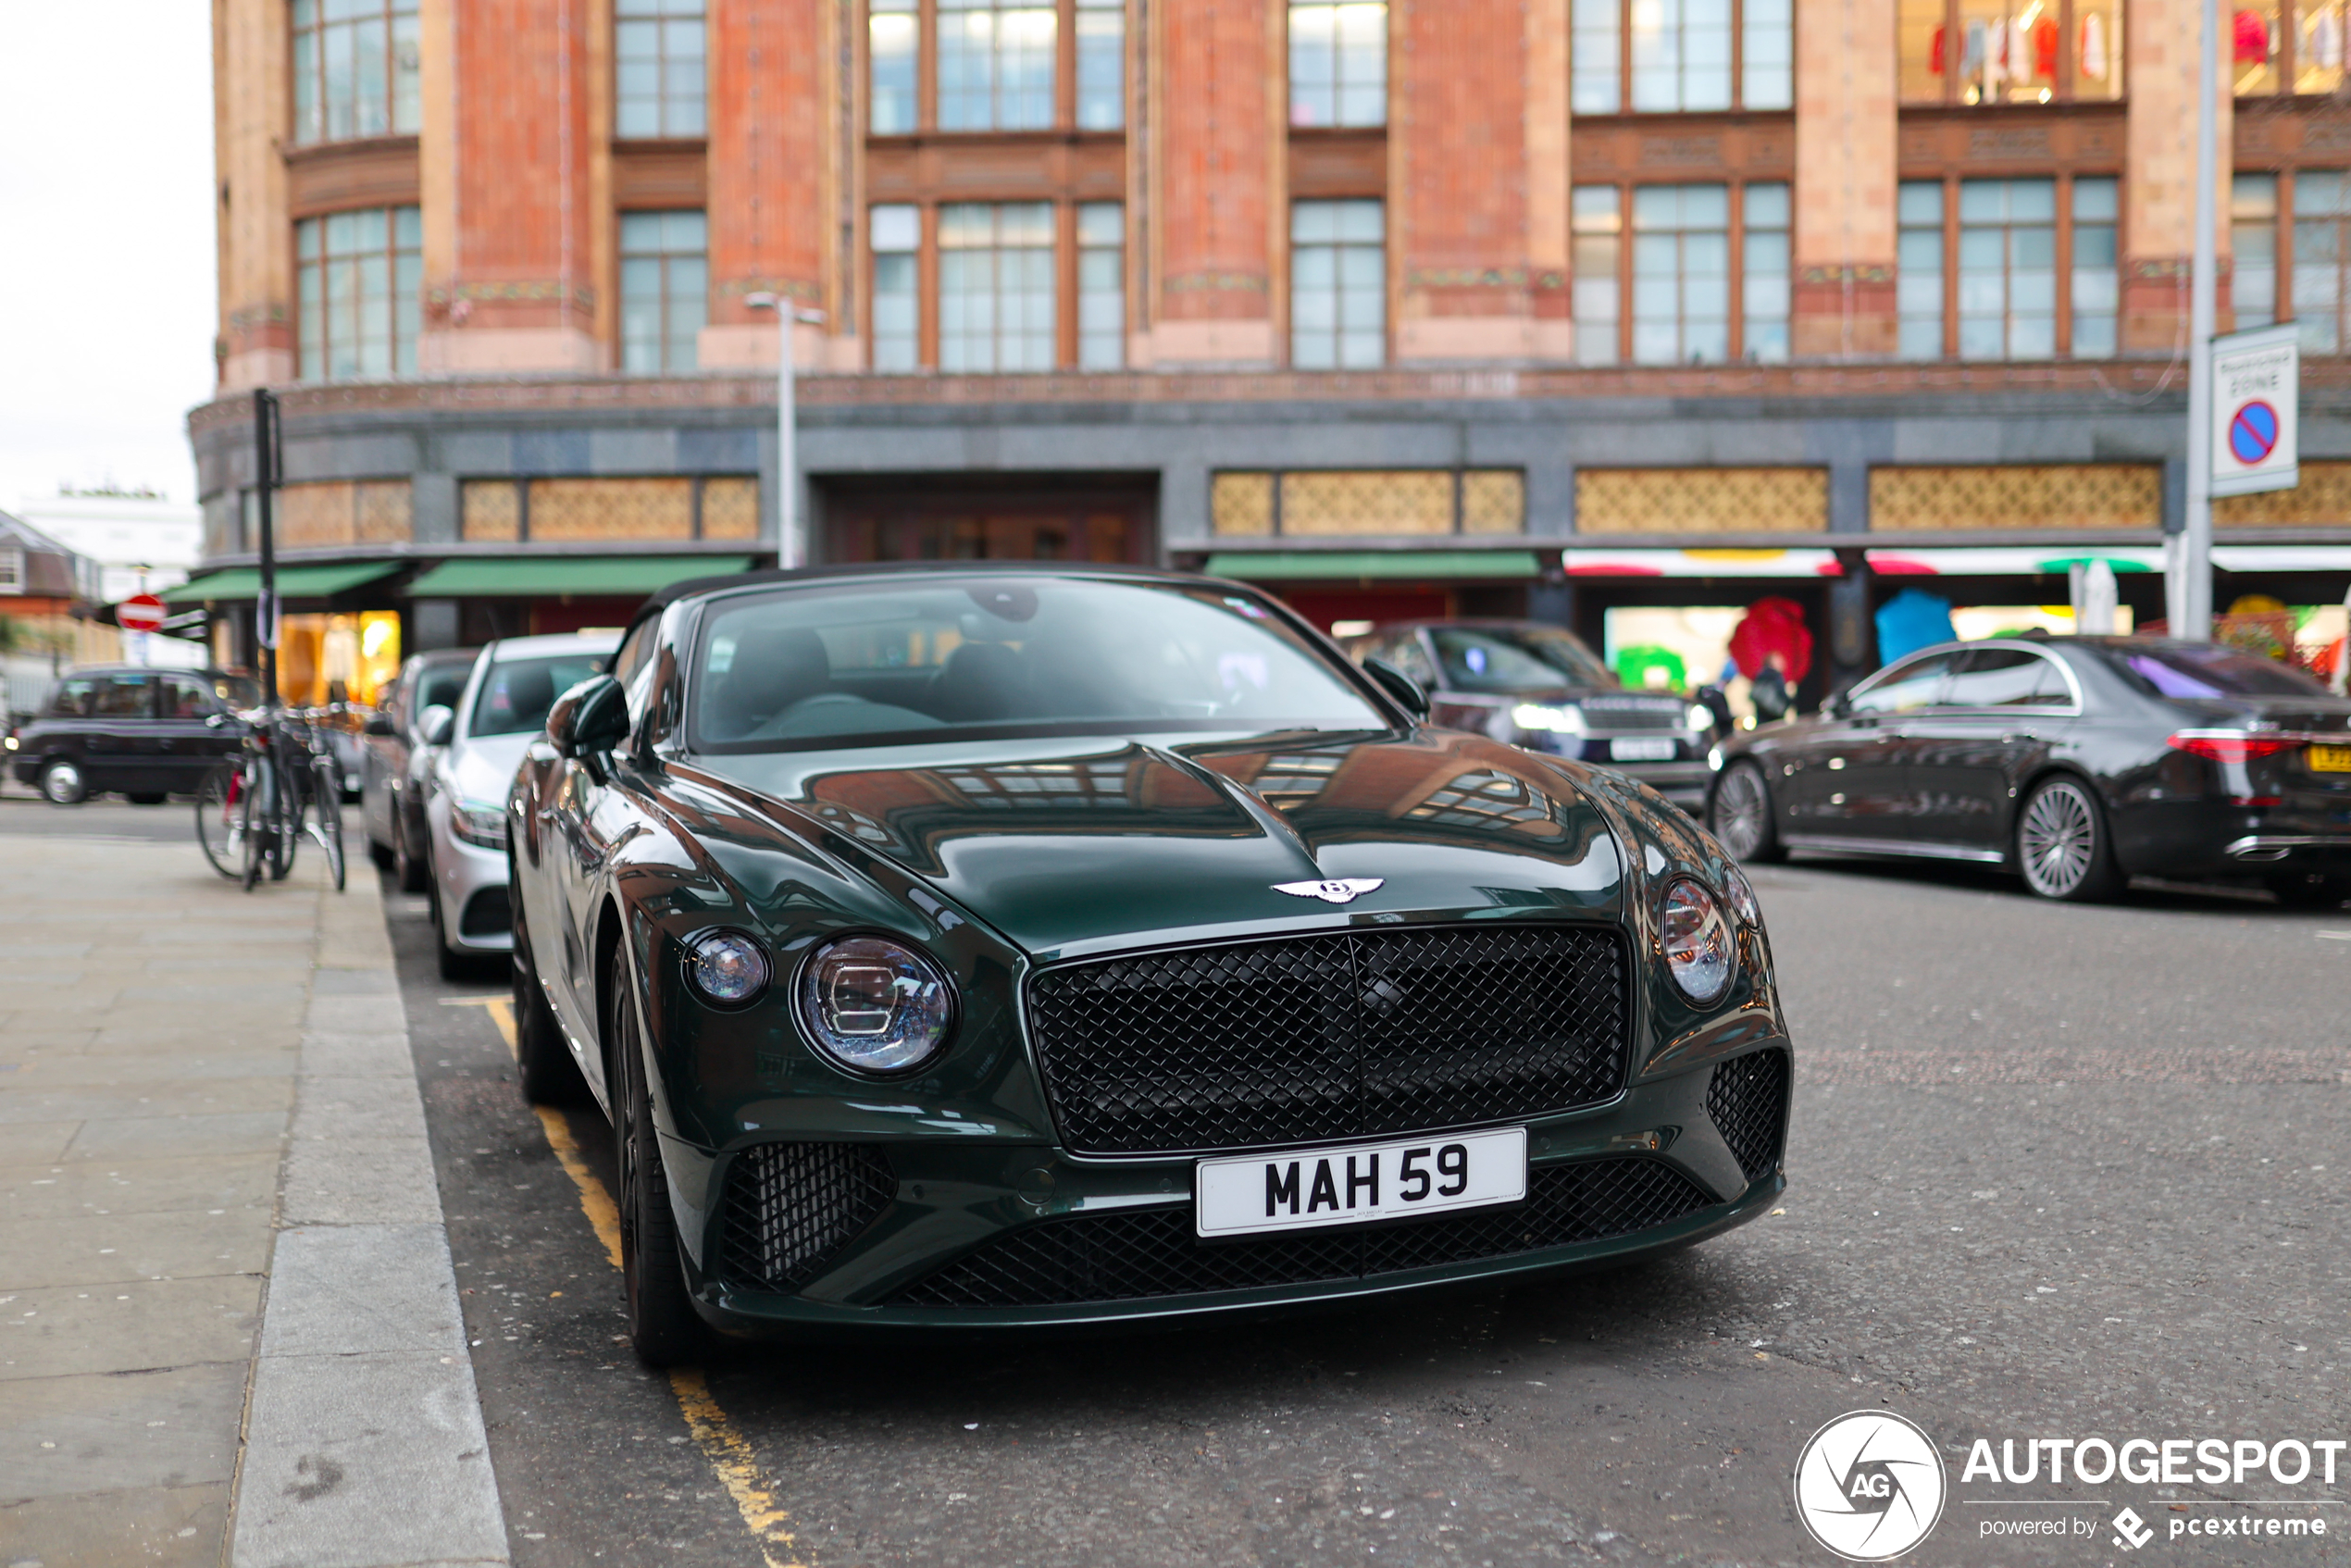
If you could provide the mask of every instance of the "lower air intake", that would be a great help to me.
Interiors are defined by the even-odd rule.
[[[865,1230],[896,1195],[897,1182],[884,1155],[870,1146],[849,1142],[762,1144],[736,1159],[728,1179],[719,1261],[723,1276],[737,1286],[790,1294],[815,1276],[839,1251]]]
[[[1772,1172],[1780,1163],[1788,1099],[1790,1066],[1787,1052],[1772,1048],[1719,1064],[1713,1068],[1707,1097],[1708,1114],[1750,1183]]]
[[[1047,1220],[1004,1236],[899,1293],[890,1304],[925,1307],[1011,1308],[1066,1305],[1364,1278],[1420,1268],[1486,1260],[1631,1234],[1696,1213],[1712,1201],[1697,1185],[1661,1161],[1614,1157],[1533,1170],[1524,1202],[1369,1231],[1311,1231],[1205,1244],[1196,1238],[1189,1206]]]

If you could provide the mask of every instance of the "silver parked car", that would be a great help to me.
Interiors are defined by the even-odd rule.
[[[444,977],[462,977],[474,960],[512,952],[505,800],[525,751],[541,733],[554,700],[570,687],[606,669],[619,640],[616,633],[521,637],[493,642],[482,649],[453,712],[423,715],[422,740],[436,749],[429,764],[423,812],[430,857],[430,911],[439,940],[440,967]]]
[[[378,865],[395,869],[403,892],[425,892],[428,883],[424,796],[434,749],[422,739],[427,716],[437,708],[453,716],[479,652],[476,648],[436,650],[409,656],[381,707],[367,716],[364,728],[366,749],[361,759],[362,821]]]

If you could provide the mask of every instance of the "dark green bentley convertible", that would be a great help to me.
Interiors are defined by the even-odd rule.
[[[1661,799],[1620,774],[1424,727],[1419,690],[1384,666],[1358,669],[1279,604],[1235,583],[1119,568],[930,566],[757,574],[680,584],[642,607],[607,675],[566,692],[522,766],[508,803],[522,1082],[542,1101],[590,1088],[616,1124],[627,1295],[637,1351],[654,1363],[691,1354],[705,1324],[736,1335],[1072,1325],[1259,1310],[1611,1263],[1694,1242],[1757,1215],[1780,1193],[1792,1064],[1754,894],[1716,843]]]

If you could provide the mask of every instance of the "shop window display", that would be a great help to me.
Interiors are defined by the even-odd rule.
[[[2111,100],[2123,95],[2122,0],[1899,0],[1897,16],[1901,97],[1908,104],[1954,103],[1972,106]]]
[[[2223,9],[2223,44],[2233,94],[2242,97],[2284,93],[2322,94],[2334,93],[2342,85],[2346,54],[2346,24],[2351,24],[2351,6],[2345,0],[2237,0]]]

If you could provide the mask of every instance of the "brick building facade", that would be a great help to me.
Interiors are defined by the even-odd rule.
[[[1327,623],[1412,611],[1536,613],[1598,635],[1608,608],[1795,596],[1831,627],[1836,664],[1867,666],[1866,611],[1896,575],[1941,574],[1963,602],[2062,604],[2064,561],[2089,550],[2144,565],[2181,515],[2196,0],[216,0],[221,397],[191,415],[214,577],[177,591],[237,626],[239,568],[252,561],[248,388],[285,395],[281,545],[316,614],[399,613],[407,646],[605,620],[663,577],[776,552],[775,317],[753,301],[780,294],[822,320],[796,329],[804,516],[816,560],[989,555],[1172,562],[1273,581]],[[2264,0],[2230,6],[2220,324],[2305,324],[2304,488],[2221,506],[2233,592],[2337,599],[2351,573],[2351,423],[2345,423],[2351,155],[2343,0]],[[2160,615],[2159,579],[2125,578],[2140,616]]]

